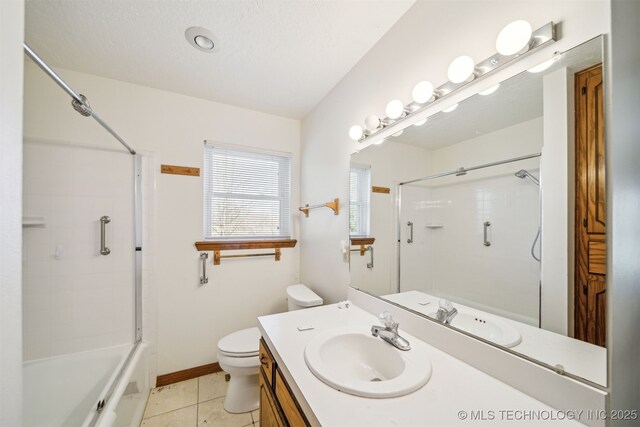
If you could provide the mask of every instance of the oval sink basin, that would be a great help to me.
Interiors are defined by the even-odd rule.
[[[451,326],[487,340],[499,345],[509,348],[518,345],[521,341],[521,335],[514,327],[494,316],[471,309],[463,308],[459,306],[455,306],[458,312],[450,323]],[[428,314],[431,318],[436,318],[436,311]]]
[[[413,348],[408,351],[401,351],[379,338],[374,337],[367,333],[353,328],[336,328],[319,333],[307,345],[304,352],[306,364],[314,375],[328,385],[340,391],[358,396],[374,398],[386,398],[402,396],[421,388],[429,380],[431,373],[431,363],[425,351]]]

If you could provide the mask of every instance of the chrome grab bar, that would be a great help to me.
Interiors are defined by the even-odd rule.
[[[408,224],[406,225],[410,227],[410,236],[408,240],[407,238],[407,243],[409,244],[413,243],[413,222],[409,221],[406,223]]]
[[[374,250],[373,246],[368,246],[366,250],[370,252],[371,256],[371,260],[368,264],[367,262],[367,268],[369,269],[373,269],[374,265]]]
[[[108,216],[103,216],[100,218],[101,226],[101,241],[100,254],[105,256],[110,254],[111,250],[107,247],[106,246],[105,238],[106,232],[106,224],[110,223],[112,219]]]
[[[209,283],[208,282],[208,278],[206,274],[206,261],[208,258],[208,253],[206,252],[201,252],[200,254],[200,258],[202,262],[202,276],[200,276],[200,283],[201,285]]]
[[[484,224],[484,246],[490,246],[491,244],[491,243],[488,239],[488,229],[491,225],[491,222],[489,221],[485,221]]]

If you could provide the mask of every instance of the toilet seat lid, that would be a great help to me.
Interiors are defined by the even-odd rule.
[[[247,357],[257,355],[259,350],[259,341],[261,337],[261,333],[257,327],[254,327],[234,332],[222,338],[218,343],[218,350],[222,353],[228,355],[240,357]]]

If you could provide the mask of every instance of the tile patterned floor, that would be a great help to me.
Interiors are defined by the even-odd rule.
[[[239,427],[252,426],[259,427],[259,410],[242,414],[230,414],[223,409],[223,404],[228,384],[225,380],[225,372],[221,372],[153,389],[150,394],[140,427],[219,427]]]

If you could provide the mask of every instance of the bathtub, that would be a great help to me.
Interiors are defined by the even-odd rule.
[[[146,344],[139,343],[135,345],[118,346],[61,356],[25,362],[23,366],[24,390],[24,402],[23,425],[27,427],[88,426],[98,426],[102,427],[139,425],[150,389],[147,367]],[[104,406],[98,413],[96,404],[105,398]]]

